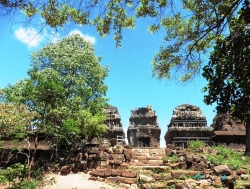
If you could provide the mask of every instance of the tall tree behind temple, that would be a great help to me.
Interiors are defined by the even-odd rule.
[[[243,7],[239,12],[238,16],[232,19],[230,26],[230,35],[217,41],[214,51],[211,54],[209,64],[203,68],[203,75],[208,81],[208,85],[203,90],[208,93],[204,98],[204,102],[207,104],[217,103],[217,112],[222,113],[231,112],[233,117],[246,122],[246,149],[245,154],[250,156],[250,30],[249,26],[250,22],[250,2],[246,0]]]
[[[1,93],[5,103],[13,102],[26,104],[31,110],[36,111],[38,115],[34,121],[34,135],[33,139],[35,143],[35,147],[30,164],[29,170],[31,170],[31,166],[34,160],[35,155],[39,139],[41,133],[52,136],[53,135],[56,147],[61,142],[66,142],[69,144],[81,135],[93,135],[98,136],[107,130],[104,122],[106,118],[104,111],[108,100],[104,97],[108,87],[104,84],[104,80],[108,73],[108,69],[103,67],[99,63],[100,57],[95,57],[93,45],[85,40],[79,35],[71,35],[64,38],[58,43],[52,43],[39,50],[34,52],[31,56],[32,65],[28,72],[30,78],[22,80],[15,85],[4,88]]]

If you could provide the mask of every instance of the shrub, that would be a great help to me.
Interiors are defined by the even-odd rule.
[[[163,159],[163,163],[167,163],[169,159],[169,157],[168,156],[164,156]]]
[[[8,182],[10,186],[6,188],[9,189],[36,189],[37,187],[37,181],[27,180],[27,166],[19,163],[17,163],[9,167],[5,170],[1,170],[0,173],[0,183],[7,184]],[[41,170],[34,170],[33,175],[35,179],[40,179],[41,181]]]
[[[205,147],[205,143],[201,141],[197,140],[192,140],[188,142],[188,147],[192,149],[197,149],[203,147]]]
[[[228,148],[223,147],[225,146],[218,145],[213,148],[217,151],[216,155],[213,155],[209,154],[205,157],[207,157],[207,160],[216,165],[225,164],[227,164],[232,167],[232,169],[236,170],[237,169],[244,163],[241,158],[240,154]]]
[[[178,156],[176,155],[172,155],[174,156],[171,156],[170,160],[173,162],[178,162]]]

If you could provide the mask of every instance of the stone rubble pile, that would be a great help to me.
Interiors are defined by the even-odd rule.
[[[166,149],[136,148],[132,149],[128,146],[122,146],[108,147],[100,145],[98,147],[94,147],[88,151],[87,158],[87,163],[90,170],[91,180],[97,180],[116,185],[120,188],[125,189],[145,188],[145,189],[174,187],[178,189],[197,189],[203,188],[208,189],[224,187],[226,188],[233,189],[236,181],[239,180],[248,180],[247,168],[242,167],[237,170],[232,170],[227,164],[216,166],[206,160],[204,155],[188,152],[187,150],[170,145],[168,145]],[[178,159],[174,161],[170,158],[174,156]]]

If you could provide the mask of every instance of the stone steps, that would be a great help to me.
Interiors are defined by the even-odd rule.
[[[166,154],[165,149],[157,148],[133,148],[132,151],[132,157],[130,162],[130,166],[162,166],[163,164],[163,156],[164,158]]]

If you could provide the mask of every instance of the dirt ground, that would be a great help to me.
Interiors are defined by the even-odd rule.
[[[39,189],[114,189],[118,187],[112,186],[104,182],[89,180],[87,179],[91,176],[88,174],[82,173],[78,173],[76,174],[70,174],[66,176],[57,174],[49,174],[45,175],[44,180],[44,186],[40,186]],[[0,189],[3,189],[7,186],[4,186],[0,184]]]
[[[89,180],[87,179],[91,176],[88,174],[83,173],[79,173],[77,174],[70,174],[66,176],[61,175],[57,174],[49,174],[45,176],[45,179],[49,181],[55,181],[53,185],[51,185],[49,184],[41,188],[44,189],[113,189],[116,187],[106,184],[108,183],[97,181]]]

